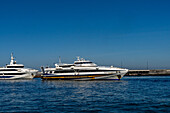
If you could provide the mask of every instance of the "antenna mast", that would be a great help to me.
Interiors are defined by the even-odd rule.
[[[121,69],[123,65],[123,64],[121,59]]]
[[[61,59],[59,55],[59,64],[61,64]]]
[[[10,65],[14,64],[14,60],[13,53],[11,53],[11,60]]]
[[[147,71],[149,69],[148,62],[147,60]]]

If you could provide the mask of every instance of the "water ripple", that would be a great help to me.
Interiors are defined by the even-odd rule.
[[[141,113],[146,112],[170,112],[170,92],[169,88],[170,84],[170,77],[125,77],[119,81],[41,81],[41,79],[27,80],[18,80],[4,81],[0,81],[0,92],[1,96],[0,101],[0,112],[98,112],[96,113],[105,112],[131,112],[129,113],[137,112]]]

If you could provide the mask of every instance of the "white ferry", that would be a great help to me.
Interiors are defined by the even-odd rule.
[[[38,72],[38,70],[26,68],[25,69],[23,64],[16,64],[16,60],[15,62],[14,59],[13,54],[11,54],[11,61],[9,65],[6,65],[6,67],[0,68],[0,80],[9,79],[32,79]]]
[[[42,67],[41,66],[43,73],[41,77],[44,80],[96,80],[98,79],[103,80],[107,79],[112,80],[120,80],[128,71],[128,69],[124,69],[111,66],[112,67],[108,67],[102,66],[104,67],[98,66],[94,63],[88,60],[82,59],[84,58],[80,59],[79,58],[78,56],[77,61],[74,62],[74,64],[64,64],[58,63],[60,64],[55,64],[55,68],[51,68],[47,67],[45,69]]]

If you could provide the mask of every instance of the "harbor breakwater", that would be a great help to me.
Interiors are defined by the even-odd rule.
[[[129,70],[127,74],[124,76],[170,76],[170,69],[157,69],[153,70]]]

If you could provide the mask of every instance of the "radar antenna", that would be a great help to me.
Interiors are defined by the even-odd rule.
[[[77,57],[77,61],[80,61],[80,57],[78,55]]]

